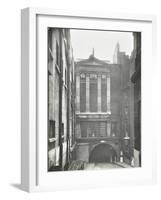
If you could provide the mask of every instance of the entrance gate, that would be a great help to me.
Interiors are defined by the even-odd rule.
[[[89,158],[89,162],[92,163],[108,163],[116,161],[116,158],[117,156],[115,151],[111,145],[104,143],[106,144],[99,144],[96,146],[94,148],[91,152]]]

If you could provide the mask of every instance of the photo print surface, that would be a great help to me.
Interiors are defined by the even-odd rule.
[[[134,32],[98,30],[72,29],[52,27],[48,29],[48,88],[48,142],[48,158],[47,163],[49,172],[60,171],[83,170],[95,170],[121,168],[128,168],[141,167],[141,32]]]

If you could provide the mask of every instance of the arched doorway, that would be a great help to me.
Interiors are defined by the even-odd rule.
[[[108,144],[104,143],[105,144],[99,144],[96,146],[94,148],[91,152],[89,158],[89,162],[92,163],[108,163],[116,161],[116,152],[112,146]]]

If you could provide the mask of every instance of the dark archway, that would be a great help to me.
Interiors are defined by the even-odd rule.
[[[94,148],[91,152],[89,158],[89,162],[92,163],[108,163],[116,161],[117,154],[116,153],[116,152],[111,145],[104,143],[105,144],[100,144],[94,147]]]

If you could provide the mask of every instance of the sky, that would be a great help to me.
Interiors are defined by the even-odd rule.
[[[114,52],[117,42],[119,42],[120,46],[120,51],[124,51],[127,55],[131,55],[131,52],[133,48],[133,39],[132,32],[126,32],[106,31],[86,30],[71,29],[71,37],[73,50],[74,58],[75,60],[80,59],[87,59],[92,52],[93,47],[94,49],[94,53],[96,58],[104,60],[109,60],[112,64],[113,60],[113,56]]]

